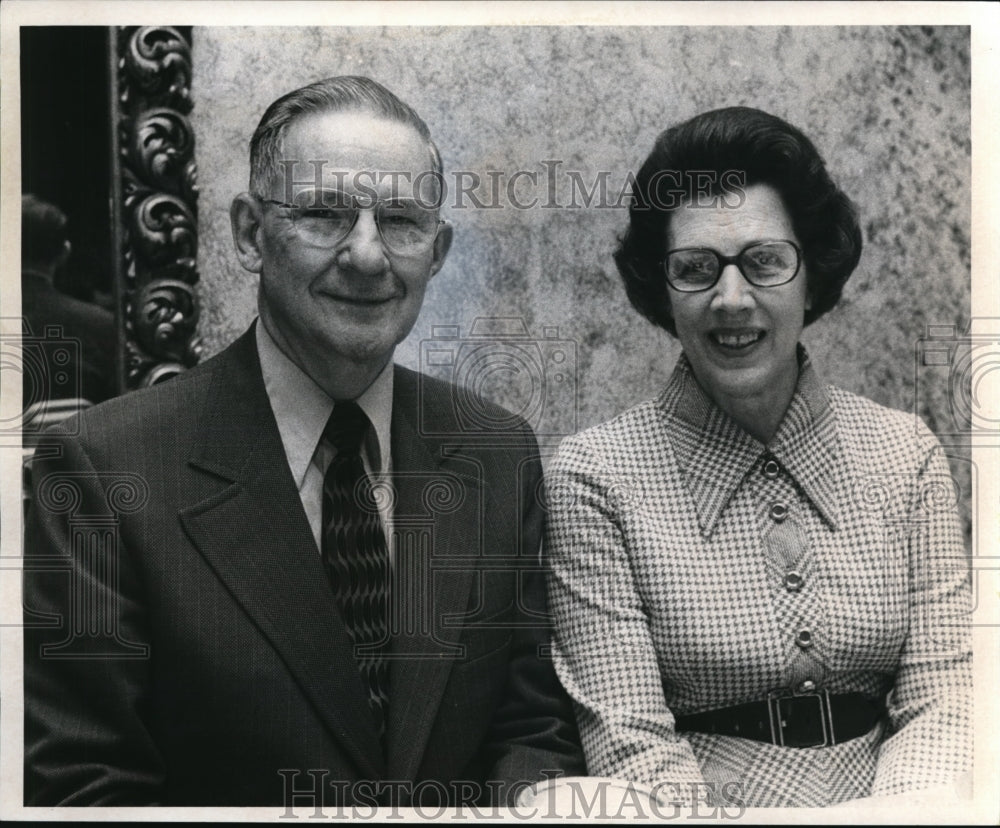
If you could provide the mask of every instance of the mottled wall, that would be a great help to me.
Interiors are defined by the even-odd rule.
[[[679,351],[677,343],[630,309],[610,255],[627,216],[624,208],[571,208],[568,170],[578,172],[589,185],[605,170],[612,201],[663,128],[706,109],[735,104],[754,105],[784,117],[813,137],[832,173],[861,209],[866,251],[839,307],[806,331],[805,341],[826,379],[896,408],[912,410],[916,401],[914,346],[930,322],[966,326],[970,308],[970,170],[969,31],[964,28],[701,28],[466,27],[456,28],[195,28],[194,123],[198,138],[201,290],[205,305],[202,330],[209,354],[221,349],[244,329],[254,314],[256,277],[242,271],[232,252],[227,209],[232,195],[247,186],[247,140],[267,103],[288,90],[319,77],[338,74],[370,74],[415,106],[430,126],[450,171],[498,172],[502,184],[518,170],[535,171],[541,180],[535,189],[522,177],[515,198],[542,200],[533,210],[512,209],[504,192],[499,210],[450,205],[446,212],[458,229],[451,257],[429,288],[423,315],[396,358],[416,368],[420,363],[420,344],[437,324],[460,325],[464,334],[477,316],[522,316],[532,336],[557,327],[559,339],[575,342],[576,415],[568,404],[536,412],[541,431],[558,433],[596,423],[659,390]],[[941,373],[920,387],[920,414],[940,429],[952,418]],[[547,193],[544,162],[557,171],[555,192]],[[480,203],[492,203],[491,191],[479,189]]]

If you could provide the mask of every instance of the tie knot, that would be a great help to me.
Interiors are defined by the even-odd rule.
[[[324,437],[336,450],[338,454],[354,454],[358,453],[370,423],[369,419],[362,409],[354,401],[336,402],[323,433]]]

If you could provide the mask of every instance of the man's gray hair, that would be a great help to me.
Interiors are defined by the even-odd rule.
[[[443,172],[440,154],[431,138],[428,127],[415,110],[379,83],[362,76],[338,76],[320,80],[290,92],[271,103],[263,115],[250,141],[250,193],[266,198],[279,171],[283,141],[289,127],[296,119],[310,114],[330,112],[366,112],[389,120],[411,125],[428,144],[433,170],[439,178]]]

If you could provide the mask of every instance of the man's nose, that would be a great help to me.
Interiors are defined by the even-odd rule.
[[[753,288],[735,264],[728,264],[724,268],[715,287],[712,303],[713,308],[732,312],[751,308],[753,303]]]
[[[350,232],[341,244],[341,253],[343,264],[360,273],[376,275],[385,271],[389,265],[387,254],[377,223],[374,209],[360,210],[356,221]]]

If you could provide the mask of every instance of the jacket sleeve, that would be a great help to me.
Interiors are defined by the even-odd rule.
[[[524,783],[539,782],[551,777],[583,775],[586,771],[571,702],[557,679],[549,653],[551,629],[548,612],[547,587],[541,550],[544,514],[540,500],[542,473],[537,447],[532,436],[529,449],[517,465],[520,524],[521,529],[515,573],[517,580],[507,690],[491,726],[489,742],[493,759],[489,779],[504,783],[497,789],[496,804],[513,805]]]
[[[151,643],[144,614],[141,585],[120,532],[120,514],[140,506],[145,484],[134,474],[97,471],[78,440],[58,431],[48,434],[36,453],[32,468],[33,500],[25,529],[23,588],[24,632],[24,800],[26,805],[142,805],[158,803],[165,774],[144,714],[149,701]]]
[[[972,741],[971,717],[972,684],[971,617],[972,612],[970,558],[963,544],[955,489],[946,458],[936,439],[925,429],[924,437],[930,448],[916,477],[906,524],[909,539],[908,632],[894,686],[888,698],[889,728],[880,749],[872,795],[883,795],[900,793],[952,782],[971,769]]]
[[[622,778],[645,785],[666,798],[689,802],[705,783],[690,744],[674,730],[674,718],[665,701],[655,647],[639,591],[633,575],[623,516],[639,493],[638,481],[616,477],[613,464],[579,435],[563,442],[548,476],[550,512],[546,546],[551,560],[550,591],[555,620],[554,659],[557,672],[574,703],[590,775]]]

